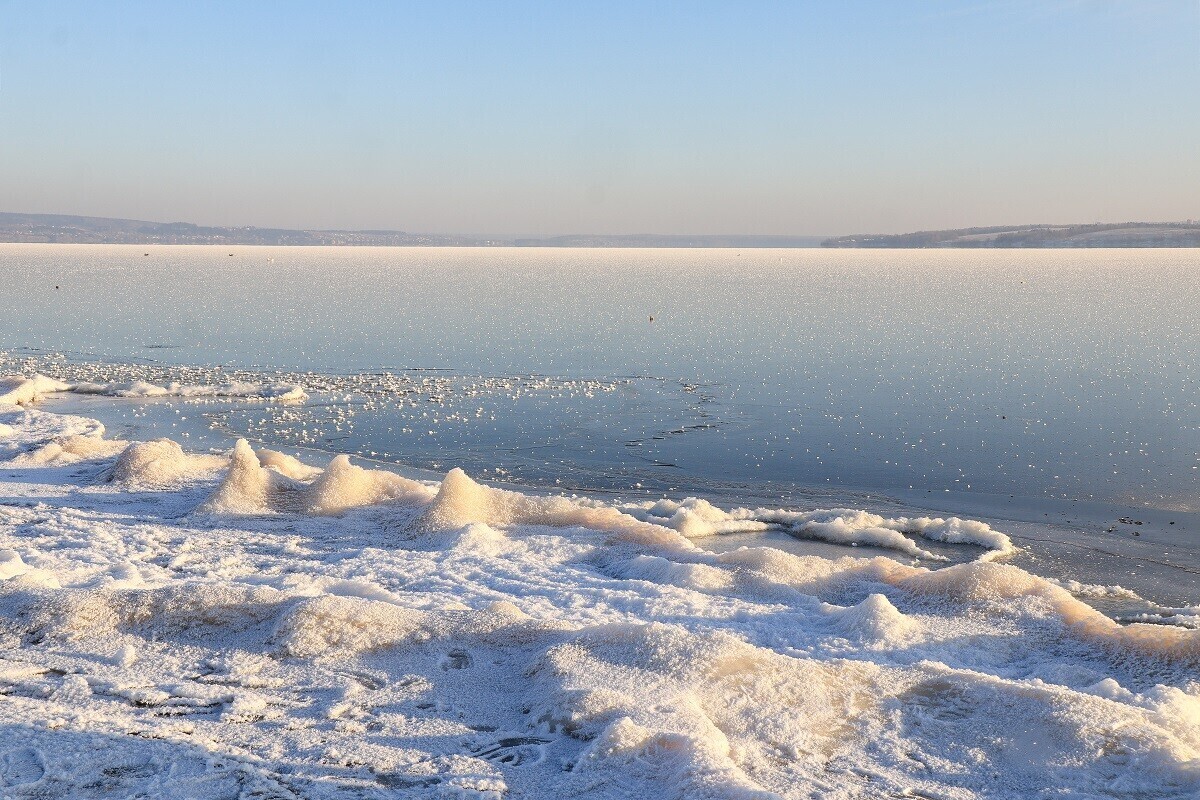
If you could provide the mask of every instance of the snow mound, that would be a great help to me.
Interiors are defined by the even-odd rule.
[[[1098,611],[1055,583],[1014,566],[977,561],[933,571],[925,571],[897,580],[896,585],[917,594],[931,595],[956,603],[983,603],[1000,608],[1011,607],[1014,601],[1030,603],[1063,620],[1070,632],[1083,639],[1124,650],[1200,665],[1200,635],[1190,630],[1142,623],[1122,625]]]
[[[228,469],[213,495],[197,509],[202,512],[225,514],[256,514],[267,513],[272,510],[269,495],[296,489],[295,484],[286,481],[280,473],[263,467],[254,451],[245,439],[239,439],[232,451]]]
[[[53,572],[32,567],[25,563],[19,553],[11,549],[2,549],[0,553],[0,581],[9,581],[15,578],[21,578],[21,586],[42,586],[52,588],[60,588],[60,584]]]
[[[71,391],[82,394],[90,394],[129,398],[149,398],[166,396],[171,394],[171,390],[167,387],[140,380],[124,383],[106,383],[82,382],[72,385]]]
[[[118,632],[138,632],[155,637],[176,636],[181,634],[227,636],[278,616],[286,595],[269,587],[207,582],[180,582],[157,589],[102,589],[60,588],[47,582],[43,588],[32,589],[25,585],[10,587],[16,581],[8,581],[0,591],[0,606],[4,612],[3,620],[9,630],[29,642],[40,642],[49,639],[64,641],[108,635]]]
[[[971,544],[988,548],[989,552],[982,555],[979,560],[991,560],[1014,553],[1017,549],[1007,535],[993,529],[985,523],[975,520],[964,520],[958,517],[944,518],[919,517],[919,518],[901,518],[893,522],[904,530],[914,532],[927,539],[956,544]]]
[[[585,772],[600,769],[629,774],[640,783],[663,782],[678,796],[770,797],[753,772],[781,752],[790,760],[818,770],[838,754],[865,745],[858,721],[872,714],[885,671],[868,664],[834,663],[788,658],[750,645],[725,632],[695,633],[673,625],[615,624],[583,630],[575,639],[550,648],[531,669],[533,713],[548,728],[591,743],[575,761],[574,770]],[[786,713],[759,713],[767,709],[787,709]]]
[[[462,469],[454,468],[445,476],[437,493],[418,521],[418,527],[431,531],[459,528],[472,523],[485,523],[492,526],[534,525],[553,527],[584,527],[614,534],[618,540],[678,548],[688,548],[691,544],[661,526],[640,521],[611,506],[596,502],[581,501],[559,496],[542,497],[487,487],[472,480]]]
[[[188,482],[209,477],[226,463],[226,458],[219,456],[186,454],[178,443],[165,438],[144,442],[135,442],[124,448],[106,477],[107,482],[129,489],[161,490],[178,488]]]
[[[377,504],[388,501],[398,501],[409,505],[428,502],[433,491],[426,485],[383,470],[368,470],[352,464],[346,455],[334,456],[324,471],[305,491],[305,499],[309,513],[322,514],[336,514],[351,508]]]
[[[274,637],[283,653],[295,657],[314,657],[326,652],[359,653],[386,647],[393,647],[422,633],[429,614],[419,610],[402,608],[390,603],[342,596],[325,595],[300,602],[279,622]]]
[[[823,605],[823,610],[834,622],[836,627],[846,636],[864,643],[877,643],[881,645],[894,646],[917,638],[922,630],[918,622],[900,612],[883,594],[874,593],[855,606],[845,607]]]
[[[73,464],[81,461],[107,459],[119,455],[129,446],[129,442],[121,440],[107,440],[98,435],[70,435],[57,438],[29,452],[18,455],[11,462],[18,466],[34,466],[38,465],[57,466]]]
[[[729,570],[702,563],[686,563],[658,556],[640,554],[629,559],[612,564],[607,572],[615,577],[630,580],[640,580],[656,583],[670,584],[704,592],[723,592],[732,588],[738,583],[736,575]]]
[[[235,444],[227,471],[213,495],[196,510],[205,513],[250,515],[283,512],[318,514],[337,514],[353,508],[393,501],[411,504],[428,502],[433,492],[427,485],[385,471],[367,470],[350,463],[348,455],[335,456],[324,471],[307,468],[297,460],[269,450],[255,452],[246,440],[242,439]],[[298,476],[310,477],[316,474],[311,483],[304,483]]]

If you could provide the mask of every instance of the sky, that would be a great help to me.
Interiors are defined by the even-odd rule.
[[[1200,0],[1026,0],[787,2],[500,2],[27,2],[0,0],[0,211],[78,214],[208,224],[506,234],[633,233],[830,235],[1022,223],[1200,219]]]

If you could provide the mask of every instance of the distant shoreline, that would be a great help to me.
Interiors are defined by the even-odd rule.
[[[1185,248],[1200,247],[1200,223],[1189,220],[1185,222],[1165,223],[1132,222],[1073,225],[1034,225],[985,227],[919,232],[890,235],[858,235],[830,238],[821,243],[825,248],[957,249],[1003,249],[1120,248]]]
[[[1200,222],[1149,223],[1145,222],[1075,225],[1033,225],[983,227],[895,234],[860,234],[845,236],[717,234],[705,235],[671,234],[577,234],[550,236],[494,236],[482,234],[433,234],[386,230],[298,230],[269,228],[200,226],[182,222],[165,223],[113,218],[0,212],[0,243],[255,246],[504,247],[595,248],[754,248],[953,249],[1116,248],[1200,248]]]
[[[482,234],[434,234],[384,230],[299,230],[247,227],[206,227],[183,222],[165,223],[111,218],[36,214],[0,213],[0,243],[171,245],[272,246],[517,247],[571,247],[774,248],[819,247],[826,236],[629,234],[625,235],[584,234],[551,236],[498,236]]]

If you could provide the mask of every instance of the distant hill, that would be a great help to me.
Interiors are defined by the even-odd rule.
[[[150,244],[279,245],[438,246],[649,247],[817,247],[824,237],[800,236],[711,235],[705,236],[644,234],[624,235],[602,235],[586,234],[540,238],[526,237],[519,238],[472,235],[425,234],[383,230],[297,230],[249,227],[206,227],[183,222],[167,223],[85,216],[9,213],[0,212],[0,242]]]
[[[1190,221],[1177,223],[1125,223],[1103,224],[1002,226],[919,232],[893,235],[859,235],[830,238],[821,243],[823,247],[836,248],[1087,248],[1200,247],[1200,224]]]
[[[436,246],[510,244],[512,241],[499,241],[477,236],[418,234],[395,231],[294,230],[248,227],[206,227],[183,222],[166,223],[82,216],[6,213],[0,212],[0,242],[150,244],[288,245]]]
[[[679,248],[795,248],[819,246],[825,240],[822,236],[736,235],[676,235],[654,234],[604,235],[592,234],[578,234],[539,238],[520,238],[513,241],[518,246],[567,247],[656,247]]]

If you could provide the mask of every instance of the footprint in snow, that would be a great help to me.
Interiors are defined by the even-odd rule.
[[[473,659],[469,652],[459,649],[449,651],[440,661],[440,665],[442,669],[448,671],[452,669],[463,669],[471,667],[473,663]]]
[[[386,678],[359,671],[342,670],[334,673],[342,677],[348,678],[362,686],[364,688],[372,691],[376,691],[385,687],[389,682]],[[397,682],[400,685],[405,685],[411,676],[406,677]]]
[[[6,751],[0,759],[0,776],[5,786],[20,786],[34,783],[41,779],[45,773],[41,752],[27,746]]]
[[[376,781],[387,788],[400,789],[411,789],[428,788],[436,786],[442,782],[442,778],[435,776],[415,776],[398,773],[384,773],[376,776]]]
[[[494,742],[482,746],[471,748],[474,756],[495,763],[513,767],[541,763],[545,758],[545,746],[550,740],[537,737],[523,737],[519,736],[502,738]]]

